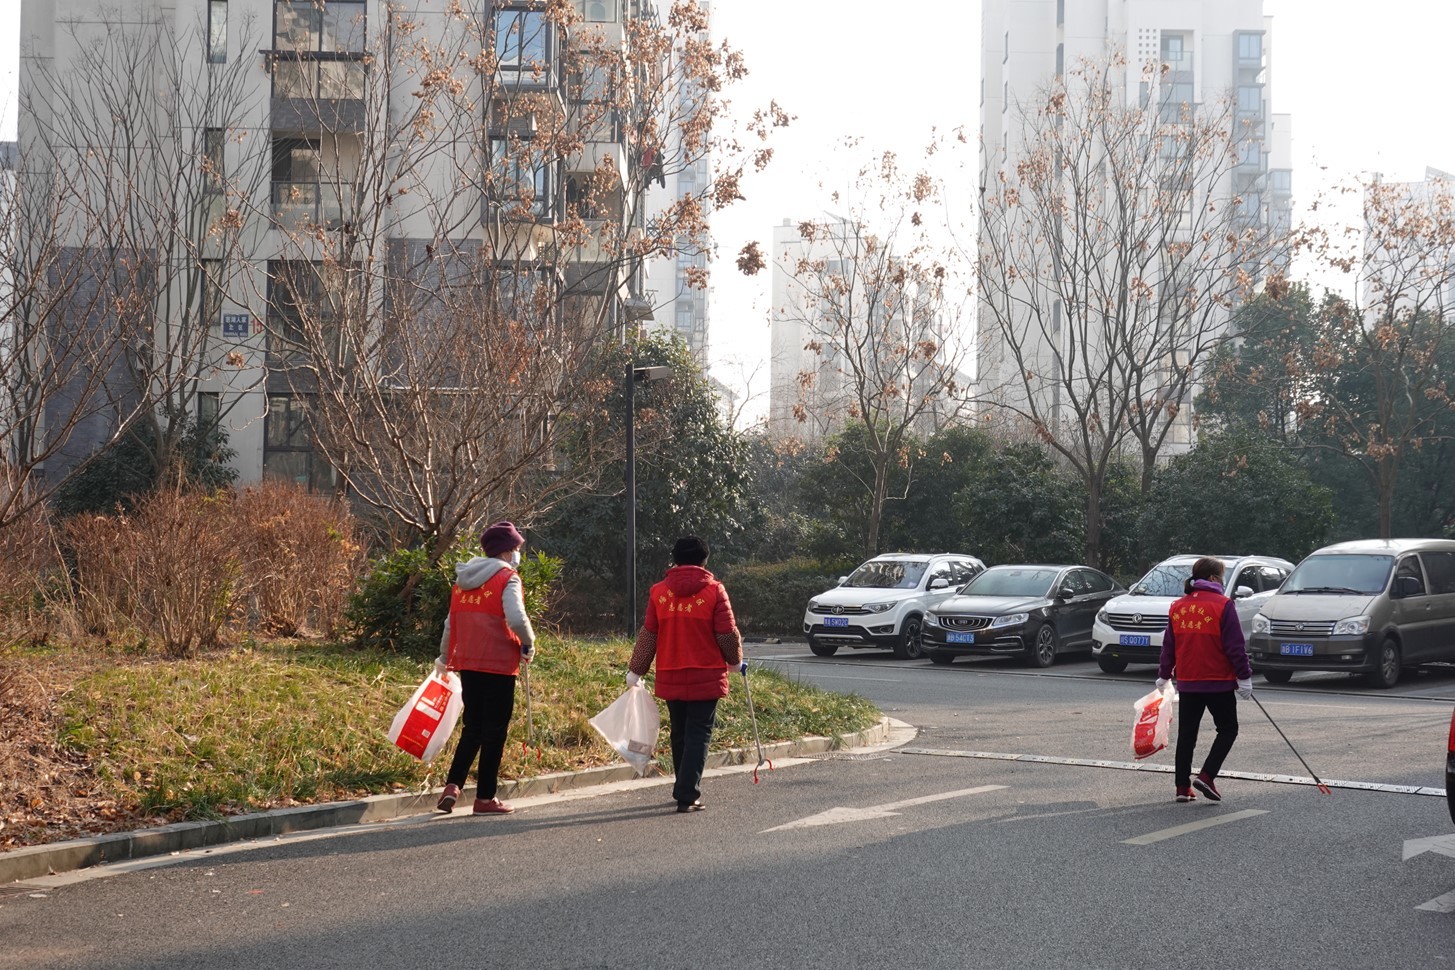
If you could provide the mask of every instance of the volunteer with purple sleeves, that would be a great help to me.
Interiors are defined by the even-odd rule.
[[[498,774],[515,699],[515,683],[521,661],[530,663],[534,655],[535,634],[524,608],[522,583],[516,571],[524,538],[512,523],[503,520],[486,528],[480,537],[484,555],[456,565],[456,579],[435,670],[442,675],[446,669],[459,671],[462,689],[463,727],[437,809],[451,813],[477,755],[479,765],[473,815],[509,814],[515,810],[496,796]]]
[[[1180,696],[1175,768],[1176,802],[1196,801],[1195,788],[1212,801],[1222,800],[1214,782],[1239,732],[1236,698],[1252,699],[1251,670],[1241,626],[1234,604],[1223,592],[1224,563],[1212,557],[1196,560],[1182,596],[1172,604],[1167,630],[1164,634],[1157,685],[1161,690],[1173,676]],[[1191,778],[1192,760],[1204,711],[1211,712],[1216,730],[1216,737],[1197,777]]]

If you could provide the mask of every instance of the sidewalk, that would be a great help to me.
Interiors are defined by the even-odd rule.
[[[252,839],[270,838],[290,833],[349,825],[361,825],[434,812],[439,790],[370,796],[359,800],[311,805],[233,816],[221,820],[178,823],[161,827],[22,848],[0,853],[0,888],[18,881],[107,864]],[[619,764],[573,772],[552,773],[499,783],[499,798],[520,799],[636,779],[631,766]],[[882,744],[906,725],[884,716],[877,725],[860,732],[832,737],[813,736],[764,746],[763,755],[770,760],[796,758],[838,750]],[[707,769],[756,764],[756,749],[731,749],[709,753]],[[475,797],[472,785],[462,790],[461,803],[467,805]]]

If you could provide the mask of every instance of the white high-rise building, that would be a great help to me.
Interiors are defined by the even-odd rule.
[[[1272,114],[1273,50],[1270,18],[1264,16],[1262,0],[985,0],[982,13],[981,186],[993,185],[998,172],[1014,173],[1029,150],[1022,110],[1031,110],[1056,79],[1087,63],[1109,64],[1114,100],[1125,105],[1156,103],[1193,111],[1227,100],[1237,160],[1228,176],[1218,182],[1207,202],[1225,207],[1236,198],[1243,224],[1255,230],[1286,231],[1291,223],[1291,127],[1289,115]],[[1014,386],[1015,365],[982,308],[980,378],[987,387]],[[1182,429],[1169,440],[1172,450],[1191,443],[1191,407],[1182,407]],[[1051,347],[1025,353],[1023,360],[1052,360],[1066,348]],[[1286,265],[1282,253],[1260,267],[1248,267],[1253,274]],[[1054,415],[1061,405],[1053,403],[1048,412]]]

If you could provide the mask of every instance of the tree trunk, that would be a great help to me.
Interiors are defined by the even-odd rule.
[[[888,471],[887,459],[875,461],[875,479],[865,546],[865,559],[878,555],[883,512],[887,494]]]
[[[1088,481],[1086,504],[1085,538],[1084,547],[1085,563],[1097,568],[1101,568],[1101,546],[1102,528],[1101,491],[1100,482],[1093,479]]]

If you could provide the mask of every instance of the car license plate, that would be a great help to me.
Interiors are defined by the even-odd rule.
[[[1126,646],[1150,646],[1150,637],[1147,635],[1131,635],[1123,634],[1119,636],[1119,644]]]
[[[971,644],[975,642],[975,634],[964,632],[947,632],[946,637],[948,643]]]
[[[1306,643],[1282,643],[1280,646],[1280,655],[1287,656],[1312,656],[1314,652],[1313,645]]]
[[[832,627],[844,627],[848,626],[848,618],[839,616],[830,616],[825,618],[824,622],[825,626]]]

